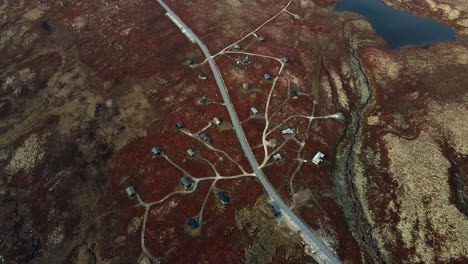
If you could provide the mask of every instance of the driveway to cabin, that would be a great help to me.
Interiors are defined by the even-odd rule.
[[[310,229],[289,207],[281,198],[260,169],[258,163],[253,154],[239,121],[233,105],[231,101],[225,85],[218,68],[212,56],[206,46],[180,18],[161,0],[157,0],[158,2],[166,11],[175,20],[185,29],[186,33],[194,39],[203,52],[209,64],[218,87],[225,103],[241,146],[253,169],[255,174],[271,198],[278,206],[284,215],[297,226],[297,233],[303,238],[304,242],[310,246],[312,250],[316,250],[315,254],[313,254],[314,259],[320,263],[341,263],[333,253]]]

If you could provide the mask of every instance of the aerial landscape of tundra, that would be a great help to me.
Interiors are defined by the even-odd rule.
[[[118,0],[2,0],[0,10],[0,264],[71,263],[87,264],[226,263],[331,263],[468,263],[468,1],[462,0]]]

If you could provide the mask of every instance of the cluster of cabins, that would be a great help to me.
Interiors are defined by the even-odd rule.
[[[192,190],[196,187],[196,179],[191,176],[183,174],[180,179],[180,184],[183,186],[184,190],[188,192]],[[217,191],[217,198],[221,204],[226,205],[230,203],[230,198],[227,192],[223,191]],[[190,228],[194,229],[198,229],[200,225],[199,221],[195,218],[189,218],[186,223]],[[133,199],[137,196],[137,192],[134,186],[128,186],[125,190],[128,196]],[[158,146],[154,146],[151,150],[151,154],[154,156],[159,156],[165,154],[163,149]],[[205,133],[201,133],[198,135],[200,139],[208,144],[212,144],[213,141],[209,135]],[[197,154],[195,150],[190,148],[185,151],[189,157],[193,157]],[[218,117],[213,118],[213,123],[218,126],[222,125],[222,120]],[[177,129],[182,129],[186,126],[181,122],[177,122],[175,125]]]
[[[196,183],[194,178],[190,176],[184,175],[180,178],[180,183],[187,192],[193,189]],[[311,162],[317,165],[324,161],[325,154],[321,152],[317,152],[315,156],[312,158]],[[217,195],[221,203],[225,205],[229,203],[230,199],[227,193],[219,191]],[[156,146],[151,149],[151,154],[155,156],[165,155],[163,148]],[[201,133],[198,135],[200,139],[208,144],[212,144],[213,142],[211,138],[207,133]],[[130,186],[125,189],[127,194],[130,198],[134,198],[137,194],[136,189],[132,186]],[[282,135],[287,136],[293,135],[295,132],[292,128],[287,128],[281,131]],[[189,157],[193,157],[197,155],[197,153],[194,149],[190,148],[185,151]],[[276,153],[273,157],[273,160],[278,162],[284,159],[280,153]],[[213,118],[213,123],[218,126],[222,124],[222,120],[217,117]],[[184,123],[180,122],[175,123],[177,129],[182,129],[185,127]],[[254,107],[252,107],[251,112],[256,114],[259,111]],[[189,222],[195,226],[194,221]]]
[[[196,187],[197,179],[187,175],[183,174],[180,179],[180,183],[183,187],[185,191],[191,191]],[[218,191],[217,194],[218,199],[221,204],[226,205],[230,203],[230,198],[227,192],[223,191]],[[198,218],[190,217],[186,222],[187,226],[195,230],[199,228],[200,224]],[[317,165],[322,162],[323,162],[325,155],[318,151],[311,161],[313,163]],[[131,198],[137,197],[137,192],[134,186],[128,186],[125,190],[127,194]],[[206,133],[200,133],[198,136],[201,140],[208,144],[212,144],[213,142],[210,136]],[[155,156],[164,155],[164,150],[160,147],[156,146],[151,149],[151,154]],[[271,211],[275,218],[278,218],[282,215],[275,203],[271,204]],[[245,65],[251,63],[250,56],[246,55],[237,60],[237,63]],[[292,128],[287,128],[281,131],[283,136],[292,136],[295,132]],[[297,99],[301,93],[296,89],[291,89],[289,96],[293,99]],[[206,104],[210,102],[208,98],[204,96],[197,99],[197,103],[202,104]],[[189,157],[193,157],[197,155],[197,153],[194,149],[190,148],[185,151]],[[208,74],[203,72],[198,75],[199,80],[208,80]],[[271,81],[277,78],[267,73],[263,76],[266,81]],[[251,115],[257,115],[261,112],[254,106],[250,108]],[[216,126],[220,126],[222,122],[221,118],[213,117],[213,122]],[[275,161],[281,161],[283,158],[279,152],[272,156]],[[176,122],[176,129],[182,129],[185,127],[183,122]],[[251,34],[259,41],[264,41],[265,39],[256,33]],[[233,49],[238,50],[243,50],[239,43],[233,44]],[[252,85],[248,83],[244,83],[243,86],[244,90],[248,90]],[[187,65],[192,66],[194,65],[194,61],[189,58],[186,62]],[[289,63],[291,59],[284,57],[280,59],[284,63]]]

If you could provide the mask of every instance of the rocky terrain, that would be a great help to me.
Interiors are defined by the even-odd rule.
[[[313,261],[287,221],[276,220],[260,183],[254,177],[241,177],[215,182],[203,181],[189,194],[166,196],[184,190],[178,181],[184,171],[200,179],[218,174],[232,176],[251,170],[238,142],[215,82],[200,50],[170,21],[156,1],[22,1],[4,1],[0,6],[0,133],[0,263],[152,263],[155,258],[168,263],[309,263]],[[166,1],[207,45],[213,55],[227,47],[227,51],[216,58],[245,133],[259,163],[266,159],[264,171],[270,181],[292,208],[337,255],[344,263],[466,263],[468,247],[468,180],[467,127],[468,43],[460,41],[390,50],[365,19],[355,14],[331,12],[334,0],[292,1],[286,12],[279,12],[289,1],[255,1],[233,0],[225,2],[194,1]],[[389,5],[436,19],[455,28],[460,40],[466,38],[466,4],[462,1],[426,0],[420,1],[384,0]],[[265,112],[270,114],[270,128],[279,127],[268,136],[268,150],[278,149],[284,159],[274,163],[264,152],[262,136],[266,123]],[[251,35],[241,41],[242,51],[251,54],[249,64],[235,63],[245,56],[228,46],[277,14],[274,18],[256,31],[263,41]],[[146,211],[124,193],[127,186],[135,186],[144,202],[162,201]],[[328,118],[313,120],[290,117],[294,115],[324,117],[338,112],[344,113],[345,121]],[[301,161],[311,159],[318,150],[324,152],[327,159],[319,166]],[[215,151],[193,135],[202,130],[211,136]],[[195,230],[186,225],[189,217],[201,217],[201,228]],[[215,195],[219,190],[229,193],[231,204],[223,205]],[[169,160],[150,154],[152,146],[162,146]],[[291,127],[297,133],[291,137],[282,135],[279,130]],[[264,79],[264,73],[281,74],[276,82]],[[278,59],[285,56],[291,60],[282,69]],[[196,149],[198,157],[188,158],[187,148]],[[250,114],[252,105],[260,110],[258,117]],[[222,126],[213,125],[214,116],[224,121]],[[186,130],[177,130],[175,122],[183,122]],[[291,99],[291,88],[299,92],[298,98]],[[190,68],[186,62],[189,57],[197,64]],[[207,81],[197,77],[202,72],[208,73]]]

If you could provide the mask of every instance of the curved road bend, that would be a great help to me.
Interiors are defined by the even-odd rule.
[[[205,45],[181,19],[161,0],[157,0],[160,5],[185,29],[187,34],[191,35],[203,52],[209,63],[210,67],[213,72],[216,82],[227,108],[241,146],[253,169],[256,175],[273,201],[278,205],[286,216],[298,227],[300,234],[306,242],[310,245],[313,250],[317,250],[313,257],[320,263],[328,263],[337,264],[341,262],[338,259],[328,247],[320,241],[317,237],[302,220],[300,220],[284,202],[259,168],[256,160],[252,152],[239,121],[218,68],[209,51]]]

